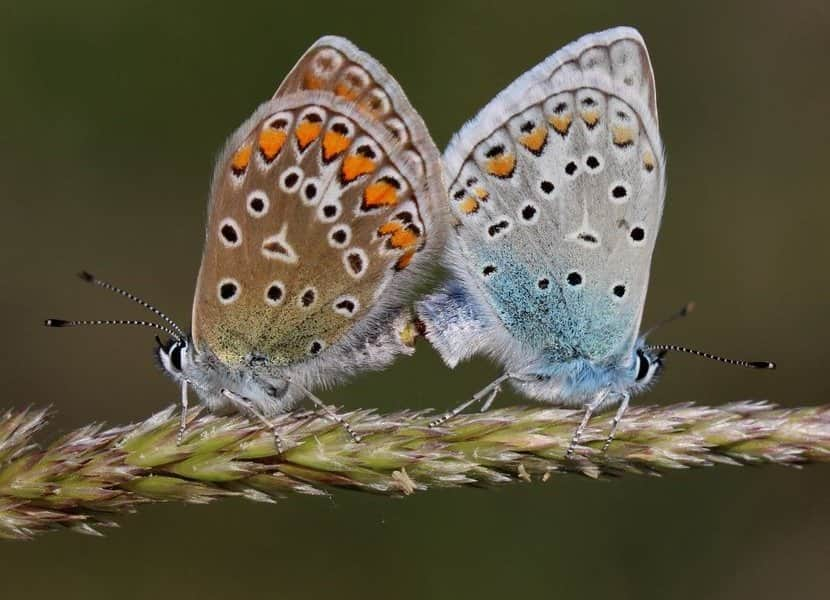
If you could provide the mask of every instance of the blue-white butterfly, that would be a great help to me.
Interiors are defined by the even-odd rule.
[[[211,191],[205,247],[193,307],[193,329],[190,335],[155,308],[124,291],[86,274],[84,279],[135,300],[166,321],[166,325],[142,321],[46,321],[51,326],[126,324],[154,327],[168,333],[171,339],[157,348],[157,356],[164,370],[180,385],[182,407],[186,409],[189,387],[212,410],[230,408],[253,416],[270,426],[266,417],[288,410],[303,396],[325,408],[312,392],[356,372],[385,368],[400,354],[411,354],[415,333],[406,307],[407,295],[443,245],[445,191],[440,156],[423,122],[397,83],[381,64],[343,38],[328,36],[316,41],[287,76],[272,99],[262,105],[233,133],[216,163]],[[186,425],[183,409],[180,439]]]
[[[570,453],[593,412],[618,405],[606,448],[633,394],[647,387],[661,367],[663,354],[675,346],[648,346],[638,334],[645,300],[651,259],[663,209],[665,190],[665,157],[659,133],[654,79],[646,46],[636,29],[617,28],[586,36],[560,50],[508,86],[453,138],[444,155],[454,229],[446,256],[452,276],[444,288],[417,305],[429,339],[450,367],[475,354],[486,354],[504,366],[505,373],[451,413],[433,423],[437,425],[474,402],[483,400],[487,409],[503,382],[509,381],[529,397],[568,407],[585,407],[584,419],[575,434]],[[723,360],[745,366],[771,368],[773,364]]]

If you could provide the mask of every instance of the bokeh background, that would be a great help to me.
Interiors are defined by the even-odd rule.
[[[144,295],[186,323],[201,251],[205,205],[213,157],[231,131],[270,94],[307,46],[324,33],[344,34],[380,59],[400,81],[442,148],[460,125],[516,76],[582,33],[622,24],[637,26],[648,41],[657,78],[662,130],[669,156],[667,207],[653,269],[645,323],[653,322],[693,298],[699,306],[693,317],[660,331],[655,340],[687,344],[735,357],[774,358],[781,366],[776,373],[750,372],[675,354],[660,384],[637,403],[715,403],[762,398],[787,406],[826,403],[829,325],[827,257],[830,61],[830,9],[825,2],[567,3],[542,1],[410,2],[54,2],[3,2],[0,12],[0,290],[2,407],[51,404],[58,413],[49,435],[93,421],[129,422],[176,401],[178,393],[153,365],[151,333],[127,329],[47,330],[40,325],[44,316],[124,317],[142,314],[123,300],[84,285],[72,275],[83,267]],[[49,533],[30,543],[0,543],[0,576],[3,598],[281,597],[286,598],[498,598],[510,596],[653,598],[827,598],[830,583],[830,468],[717,469],[602,482],[555,476],[546,484],[514,485],[495,491],[443,490],[397,500],[337,492],[331,500],[291,497],[273,507],[233,500],[200,507],[148,506],[99,540],[68,533]],[[480,359],[449,372],[426,344],[414,358],[325,394],[326,399],[357,407],[448,407],[491,380],[498,368]],[[520,401],[508,393],[498,404]]]

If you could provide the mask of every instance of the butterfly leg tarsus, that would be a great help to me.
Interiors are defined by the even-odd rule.
[[[607,394],[604,392],[599,394],[587,404],[581,421],[573,435],[565,455],[565,459],[570,459],[573,455],[575,448],[578,444],[585,429],[592,415],[603,402]]]
[[[241,412],[260,422],[271,431],[273,435],[276,449],[278,454],[282,454],[283,450],[283,445],[282,440],[275,425],[269,421],[266,417],[256,410],[247,399],[227,389],[221,389],[222,395],[231,401],[237,408]]]
[[[284,378],[288,383],[293,385],[302,391],[305,396],[323,412],[325,416],[339,424],[345,430],[355,443],[360,443],[362,440],[361,436],[357,434],[348,422],[341,417],[314,394],[303,385],[293,380],[289,375]]]
[[[501,388],[501,384],[508,379],[516,377],[515,375],[509,372],[502,375],[475,394],[471,398],[440,417],[430,422],[428,426],[432,428],[436,427],[455,417],[471,405],[481,400],[486,397],[488,397],[481,412],[489,408]]]
[[[630,394],[623,392],[620,404],[614,417],[611,424],[611,428],[601,451],[604,455],[614,439],[618,426],[622,418],[628,407],[630,399]]]

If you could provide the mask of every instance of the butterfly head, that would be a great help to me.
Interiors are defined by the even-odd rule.
[[[172,338],[166,342],[162,342],[160,338],[156,336],[157,347],[155,350],[156,356],[162,368],[176,381],[180,381],[192,363],[192,343],[186,338],[180,338],[176,337]]]
[[[642,342],[635,352],[635,358],[632,372],[633,376],[632,388],[634,392],[645,390],[656,381],[656,378],[662,369],[664,365],[663,359],[666,351],[654,349],[646,346]]]

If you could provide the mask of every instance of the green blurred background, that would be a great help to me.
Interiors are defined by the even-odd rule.
[[[40,326],[44,316],[123,317],[143,314],[119,298],[83,285],[72,275],[83,267],[144,295],[187,323],[203,235],[204,210],[213,157],[229,134],[275,87],[308,45],[323,33],[343,34],[380,59],[400,81],[442,148],[456,129],[513,78],[579,35],[622,23],[638,27],[648,42],[657,78],[662,130],[669,157],[667,209],[653,269],[646,324],[695,299],[699,308],[690,319],[659,332],[658,341],[683,343],[732,356],[776,359],[779,372],[755,373],[674,355],[660,384],[638,403],[703,402],[767,399],[789,407],[827,402],[828,253],[828,188],[830,8],[823,2],[644,3],[470,2],[63,2],[7,2],[0,9],[0,199],[2,206],[0,329],[7,343],[0,369],[4,406],[53,405],[57,415],[49,435],[96,420],[124,424],[176,401],[177,391],[152,364],[150,332],[126,329],[55,331]],[[337,492],[331,500],[291,497],[273,507],[233,500],[200,507],[149,506],[101,539],[52,532],[31,543],[0,543],[2,598],[282,597],[287,598],[499,598],[509,596],[653,598],[827,598],[830,581],[830,469],[719,469],[599,482],[569,476],[492,491],[444,490],[397,500]],[[328,401],[383,409],[450,406],[497,374],[497,367],[478,359],[452,372],[423,344],[414,358],[325,394]]]

